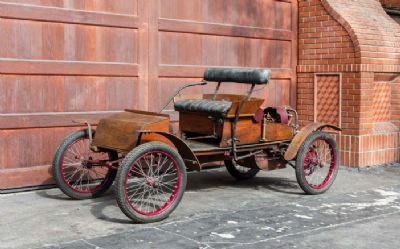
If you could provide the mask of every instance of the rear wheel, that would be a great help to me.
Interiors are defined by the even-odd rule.
[[[104,152],[97,153],[90,150],[89,134],[87,128],[73,133],[65,138],[56,152],[53,161],[53,174],[56,183],[63,193],[74,199],[86,199],[98,197],[102,194],[111,186],[116,175],[116,171],[106,166],[105,163],[112,160],[117,160],[118,156],[117,152],[104,153]],[[93,137],[95,133],[93,130]]]
[[[256,176],[256,175],[259,171],[259,169],[250,168],[242,166],[237,163],[234,163],[230,160],[225,160],[224,163],[227,169],[231,176],[235,177],[236,179],[243,180],[250,179]]]
[[[186,187],[187,176],[186,175],[186,168],[183,160],[176,150],[165,144],[158,142],[149,142],[141,145],[132,150],[125,158],[121,166],[118,171],[116,181],[117,202],[123,213],[135,222],[146,223],[159,221],[168,217],[178,205],[182,198]]]
[[[299,149],[296,161],[296,178],[301,188],[308,194],[319,194],[323,193],[329,189],[333,183],[337,175],[339,166],[339,156],[336,141],[328,134],[320,131],[316,131],[307,137]]]

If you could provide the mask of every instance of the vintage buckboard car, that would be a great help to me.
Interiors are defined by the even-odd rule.
[[[187,179],[186,170],[201,170],[212,162],[223,161],[230,174],[239,179],[248,179],[253,177],[261,170],[271,170],[291,165],[295,170],[298,183],[307,194],[320,194],[330,188],[338,172],[339,156],[336,141],[327,133],[321,130],[325,128],[341,130],[330,124],[312,123],[299,130],[296,111],[288,107],[275,107],[259,108],[265,100],[251,97],[255,86],[267,84],[271,73],[269,69],[211,68],[205,72],[203,81],[186,85],[178,90],[169,102],[174,101],[174,109],[179,112],[179,130],[176,135],[171,133],[169,115],[151,112],[134,110],[126,110],[99,121],[81,120],[74,121],[87,125],[87,129],[78,131],[65,138],[54,156],[53,167],[54,178],[60,189],[67,195],[76,199],[94,198],[103,194],[115,182],[117,203],[123,212],[134,221],[143,223],[159,221],[167,217],[178,205],[184,193]],[[219,87],[225,82],[250,84],[248,95],[218,94]],[[209,82],[217,82],[215,92],[210,94],[178,96],[181,90],[191,86],[204,85]],[[97,125],[96,130],[91,127]]]

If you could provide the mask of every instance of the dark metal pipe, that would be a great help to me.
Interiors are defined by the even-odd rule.
[[[205,81],[200,81],[202,82],[193,83],[189,83],[180,88],[172,95],[171,96],[166,103],[161,109],[159,112],[162,112],[169,104],[174,98],[177,95],[183,90],[189,87],[202,85],[206,85],[208,83]]]

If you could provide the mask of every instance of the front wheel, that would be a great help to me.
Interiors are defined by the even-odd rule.
[[[333,137],[326,133],[325,132],[317,131],[308,136],[303,143],[298,152],[296,162],[296,178],[301,188],[308,194],[319,194],[323,193],[329,189],[333,183],[337,175],[339,166],[339,156],[336,142]]]
[[[94,152],[90,150],[89,133],[87,129],[84,129],[73,133],[65,138],[57,150],[53,160],[53,175],[56,183],[63,193],[74,199],[88,199],[97,197],[103,194],[112,184],[116,175],[116,170],[112,169],[105,164],[109,161],[118,160],[118,152],[111,152],[106,153],[102,152]],[[94,129],[92,135],[96,135]]]
[[[175,149],[165,144],[158,142],[150,142],[141,145],[132,150],[125,158],[121,166],[118,170],[115,184],[117,196],[117,202],[120,208],[126,216],[136,222],[143,223],[148,223],[162,220],[168,217],[178,205],[182,198],[186,187],[187,178],[185,165],[182,158]]]

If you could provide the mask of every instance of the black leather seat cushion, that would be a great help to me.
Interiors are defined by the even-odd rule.
[[[221,101],[206,99],[188,99],[184,100],[180,100],[175,102],[174,106],[176,111],[181,111],[196,112],[205,113],[212,116],[222,117],[226,116],[232,105],[232,102],[226,101]]]
[[[205,71],[204,76],[204,80],[208,81],[221,82],[234,82],[239,83],[260,84],[267,84],[270,78],[271,73],[271,69],[237,68],[210,68]]]

